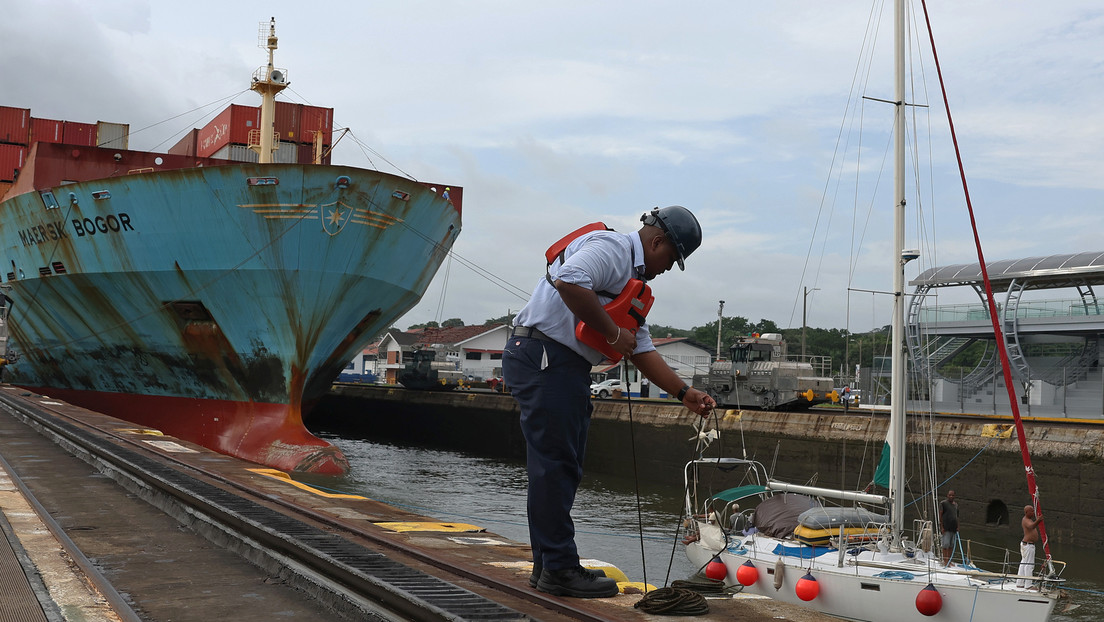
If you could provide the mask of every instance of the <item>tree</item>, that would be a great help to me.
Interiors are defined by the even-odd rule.
[[[653,324],[649,324],[649,330],[650,334],[653,339],[670,337],[681,338],[694,338],[694,330],[678,329],[673,327]]]
[[[466,326],[462,319],[458,318],[452,318],[446,320],[442,322],[441,326],[445,328],[457,327],[461,327]]]
[[[410,331],[418,329],[431,328],[438,328],[441,326],[435,321],[430,321],[425,323],[410,325],[406,331]]]

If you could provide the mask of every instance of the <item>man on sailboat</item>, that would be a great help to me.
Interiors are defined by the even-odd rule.
[[[588,225],[554,245],[545,255],[549,262],[547,274],[540,279],[528,304],[519,312],[503,353],[503,375],[520,407],[522,431],[527,444],[528,492],[527,508],[534,565],[530,585],[550,594],[582,598],[610,597],[618,593],[616,581],[581,567],[574,538],[575,532],[570,513],[583,472],[582,466],[591,413],[590,370],[607,356],[603,351],[630,357],[634,365],[657,386],[699,415],[706,415],[716,404],[708,395],[687,385],[655,350],[644,317],[651,306],[622,308],[617,301],[641,291],[643,283],[677,265],[683,270],[685,258],[701,245],[701,227],[691,212],[679,205],[644,213],[639,231],[626,234]],[[635,314],[633,323],[621,316]],[[580,323],[591,329],[589,338]]]
[[[942,557],[944,565],[949,564],[958,534],[958,506],[956,500],[956,494],[954,490],[949,490],[945,499],[940,504],[940,515],[941,539]]]
[[[1021,561],[1017,573],[1018,577],[1016,583],[1017,587],[1031,587],[1032,583],[1025,578],[1032,575],[1034,571],[1035,545],[1038,539],[1038,525],[1043,519],[1042,515],[1035,517],[1035,508],[1031,505],[1024,505],[1024,516],[1021,521],[1023,536],[1020,547],[1021,555]]]

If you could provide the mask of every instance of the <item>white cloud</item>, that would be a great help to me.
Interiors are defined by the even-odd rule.
[[[888,56],[862,62],[858,47],[876,36],[867,27],[869,6],[799,0],[764,3],[642,1],[523,3],[504,0],[310,3],[270,1],[165,3],[134,0],[14,2],[0,23],[0,76],[6,105],[30,107],[36,116],[131,123],[134,146],[167,148],[181,132],[205,122],[217,107],[169,118],[242,91],[265,56],[256,46],[258,24],[275,15],[280,43],[276,64],[289,69],[294,98],[334,108],[337,124],[350,126],[359,140],[414,176],[465,186],[465,223],[455,251],[509,282],[528,290],[542,271],[540,253],[547,244],[580,224],[601,218],[622,231],[635,228],[639,214],[655,205],[683,204],[695,211],[705,227],[705,242],[684,271],[658,278],[655,322],[690,327],[715,320],[716,300],[727,299],[726,313],[790,324],[804,287],[818,287],[815,325],[867,329],[855,320],[882,325],[872,302],[845,294],[850,286],[886,290],[890,271],[883,264],[890,182],[885,155],[889,105],[851,99],[863,119],[843,125],[849,91],[888,99]],[[1103,202],[1104,126],[1098,102],[1104,99],[1104,10],[1092,0],[1055,3],[937,0],[928,4],[989,259],[1098,249],[1098,214]],[[518,299],[455,263],[440,305],[444,269],[423,300],[400,324],[434,319],[437,311],[475,323],[520,307]],[[962,201],[945,131],[934,126],[943,114],[929,57],[915,84],[931,118],[937,200],[958,209]],[[938,257],[946,263],[968,263],[972,247],[961,213],[941,218]],[[366,167],[369,158],[350,138],[337,147],[336,160]],[[860,141],[850,134],[836,145],[840,129],[855,130],[866,129],[861,160],[853,160]],[[850,258],[851,222],[857,222],[864,245]],[[876,41],[884,49],[890,37],[883,28]],[[256,95],[246,92],[236,102],[255,103]]]

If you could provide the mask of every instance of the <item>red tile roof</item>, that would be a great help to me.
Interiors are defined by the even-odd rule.
[[[410,334],[416,334],[415,344],[419,345],[440,344],[446,345],[458,343],[486,333],[502,325],[497,323],[492,325],[468,326],[437,328],[425,328],[407,332]]]

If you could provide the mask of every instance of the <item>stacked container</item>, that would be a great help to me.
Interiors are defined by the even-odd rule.
[[[194,128],[187,133],[184,137],[168,150],[169,155],[196,156],[199,128]]]
[[[31,142],[58,143],[63,142],[63,131],[65,122],[58,120],[38,118],[32,118]]]
[[[258,153],[248,145],[259,144],[260,107],[231,105],[198,131],[195,137],[194,154],[201,157],[212,157],[237,161],[258,162]],[[313,151],[308,147],[313,144],[316,134],[321,134],[324,151],[332,142],[332,127],[333,109],[278,101],[275,108],[274,131],[278,140],[278,147],[273,160],[281,163],[311,163]],[[187,153],[191,137],[187,136],[169,151],[173,153]],[[327,154],[322,163],[328,164],[331,160]]]
[[[0,183],[13,182],[24,164],[30,148],[35,142],[71,144],[81,146],[127,149],[129,141],[129,125],[108,122],[84,123],[31,117],[30,109],[16,108],[0,106]]]
[[[27,149],[30,142],[31,118],[29,109],[6,107],[0,106],[0,182],[13,182],[16,178],[17,172],[23,165]]]
[[[95,146],[105,148],[124,149],[128,149],[129,141],[129,124],[110,123],[102,121],[98,121],[96,125],[96,139]]]

